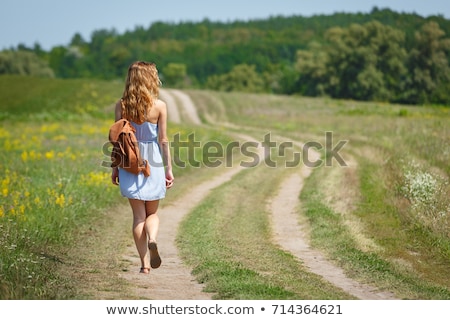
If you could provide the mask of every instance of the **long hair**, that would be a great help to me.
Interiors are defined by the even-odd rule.
[[[154,63],[151,63],[142,61],[138,61],[131,64],[128,69],[125,87],[121,100],[122,104],[122,117],[128,120],[139,124],[144,122],[148,113],[159,95],[159,88],[161,84],[157,69]]]

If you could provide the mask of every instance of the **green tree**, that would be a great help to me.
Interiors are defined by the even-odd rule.
[[[72,38],[70,42],[70,46],[76,46],[81,47],[86,45],[87,44],[86,42],[80,33],[76,33]]]
[[[168,86],[177,87],[181,88],[184,87],[185,82],[187,79],[187,69],[185,64],[177,63],[170,63],[164,67],[162,71],[162,77],[164,81]]]
[[[103,29],[92,32],[89,48],[90,55],[76,64],[83,68],[88,69],[90,73],[104,79],[109,79],[122,76],[124,72],[123,70],[124,66],[122,66],[116,57],[124,56],[123,51],[116,51],[117,47],[122,45],[117,43],[118,34],[115,29],[110,30]]]
[[[14,74],[34,76],[43,77],[54,77],[54,72],[49,66],[47,62],[39,58],[34,52],[26,51],[4,51],[0,53],[0,74]]]
[[[394,99],[400,90],[400,82],[406,71],[404,63],[406,52],[402,46],[404,39],[404,33],[391,27],[383,25],[379,22],[373,21],[363,25],[353,24],[348,29],[332,28],[326,32],[325,37],[329,42],[326,61],[327,65],[326,70],[327,81],[324,85],[326,90],[332,97],[341,98],[348,98],[360,100],[375,100],[388,101]]]
[[[327,43],[323,45],[312,43],[308,50],[297,51],[297,61],[296,66],[300,74],[300,88],[302,93],[312,95],[321,95],[326,94],[336,98],[347,98],[361,100],[379,100],[386,101],[395,99],[400,89],[400,82],[406,71],[404,63],[406,52],[403,47],[404,33],[391,27],[383,25],[375,20],[362,25],[354,24],[347,28],[335,27],[328,29],[325,35]]]
[[[42,59],[48,61],[58,77],[93,77],[107,79],[124,78],[127,66],[134,60],[146,60],[155,62],[162,70],[170,63],[185,64],[189,74],[188,81],[178,85],[194,86],[205,89],[205,84],[226,90],[249,90],[252,85],[243,85],[239,88],[230,88],[227,78],[233,67],[241,65],[253,66],[258,78],[262,79],[264,91],[285,94],[327,95],[335,97],[369,100],[386,100],[400,102],[429,101],[433,102],[446,101],[450,91],[448,81],[432,69],[440,69],[443,63],[434,61],[434,68],[424,69],[419,62],[427,59],[420,48],[427,46],[425,40],[431,31],[423,32],[421,26],[433,20],[446,35],[450,34],[450,20],[442,16],[422,17],[416,14],[399,13],[375,7],[370,14],[359,14],[338,13],[330,15],[276,17],[247,21],[213,22],[206,19],[197,23],[190,22],[170,23],[157,22],[146,28],[139,26],[120,35],[114,30],[95,30],[89,39],[84,40],[78,32],[73,36],[68,46],[56,47],[47,53],[37,46],[30,48],[20,44],[18,49],[35,52]],[[444,59],[442,54],[433,54],[431,60]],[[438,42],[446,40],[443,35]],[[261,90],[258,84],[255,90]]]
[[[315,41],[310,43],[307,50],[301,50],[297,51],[295,67],[299,74],[299,78],[294,85],[295,91],[308,96],[321,96],[325,95],[325,83],[332,81],[327,73],[328,63],[328,54],[325,50],[324,46]]]
[[[89,77],[90,74],[86,67],[83,66],[83,62],[84,54],[81,48],[77,46],[73,46],[67,47],[59,46],[52,49],[49,55],[50,64],[55,71],[58,77],[66,78]]]
[[[262,92],[264,88],[264,82],[262,78],[256,71],[254,65],[241,64],[233,67],[230,72],[222,75],[211,76],[208,80],[206,86],[211,89],[223,91],[255,92]]]
[[[402,97],[404,102],[415,103],[423,103],[434,102],[441,103],[450,102],[450,69],[449,65],[450,39],[445,37],[445,33],[436,22],[431,21],[423,25],[421,29],[415,33],[415,45],[409,55],[408,64],[409,76],[405,81],[405,85],[406,89]]]

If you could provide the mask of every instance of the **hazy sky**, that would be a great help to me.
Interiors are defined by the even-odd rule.
[[[399,12],[416,13],[422,16],[426,16],[440,14],[450,20],[450,0],[391,0],[385,1],[347,0],[314,0],[310,1],[294,0],[258,0],[254,1],[236,0],[161,0],[157,1],[147,0],[78,0],[74,1],[54,0],[0,0],[1,17],[0,22],[0,50],[15,46],[21,43],[31,47],[37,42],[46,50],[57,45],[67,45],[75,33],[80,33],[88,42],[94,30],[115,28],[119,33],[133,29],[137,26],[149,27],[153,22],[159,21],[170,22],[191,21],[196,22],[207,18],[213,21],[228,21],[264,18],[279,15],[287,16],[294,15],[310,16],[316,14],[331,14],[335,12],[370,12],[373,7],[388,8]]]

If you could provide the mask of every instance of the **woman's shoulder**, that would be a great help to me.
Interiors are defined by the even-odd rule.
[[[155,106],[160,108],[164,108],[166,107],[166,103],[162,100],[161,99],[157,99],[155,102]]]
[[[159,99],[157,99],[154,103],[154,107],[159,113],[167,111],[166,110],[166,103],[163,101]]]

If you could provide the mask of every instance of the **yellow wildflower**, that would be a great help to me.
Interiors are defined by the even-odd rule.
[[[3,148],[6,151],[10,151],[12,150],[12,146],[10,140],[5,140]]]
[[[65,198],[64,194],[61,194],[56,198],[55,203],[61,207],[63,207],[65,203]]]
[[[25,162],[26,162],[28,158],[28,154],[27,151],[23,151],[21,155],[22,161]]]
[[[40,145],[41,143],[41,138],[35,135],[31,136],[31,141],[33,145]]]
[[[10,182],[9,172],[7,169],[6,174],[7,175],[2,181],[2,185],[3,187],[8,186]]]
[[[81,179],[84,184],[88,186],[100,186],[105,185],[105,180],[106,182],[109,176],[108,173],[104,172],[90,172],[89,174],[85,175],[82,176]]]
[[[41,203],[41,201],[39,197],[35,197],[34,202],[36,205],[40,205]]]
[[[8,189],[10,182],[10,177],[8,176],[9,172],[9,170],[6,171],[7,176],[1,181],[2,193],[4,197],[7,197],[9,193],[9,189]]]
[[[58,136],[54,136],[53,139],[55,141],[64,141],[68,140],[67,136],[63,135],[56,135]]]
[[[52,133],[59,129],[60,127],[61,126],[57,123],[53,123],[55,124],[43,125],[41,127],[41,132],[47,132]]]
[[[28,154],[28,155],[32,161],[33,160],[39,159],[41,158],[41,154],[40,153],[36,153],[36,151],[35,150],[31,150]]]
[[[45,153],[45,157],[48,159],[53,159],[55,155],[55,153],[52,149],[51,151],[49,151]]]

